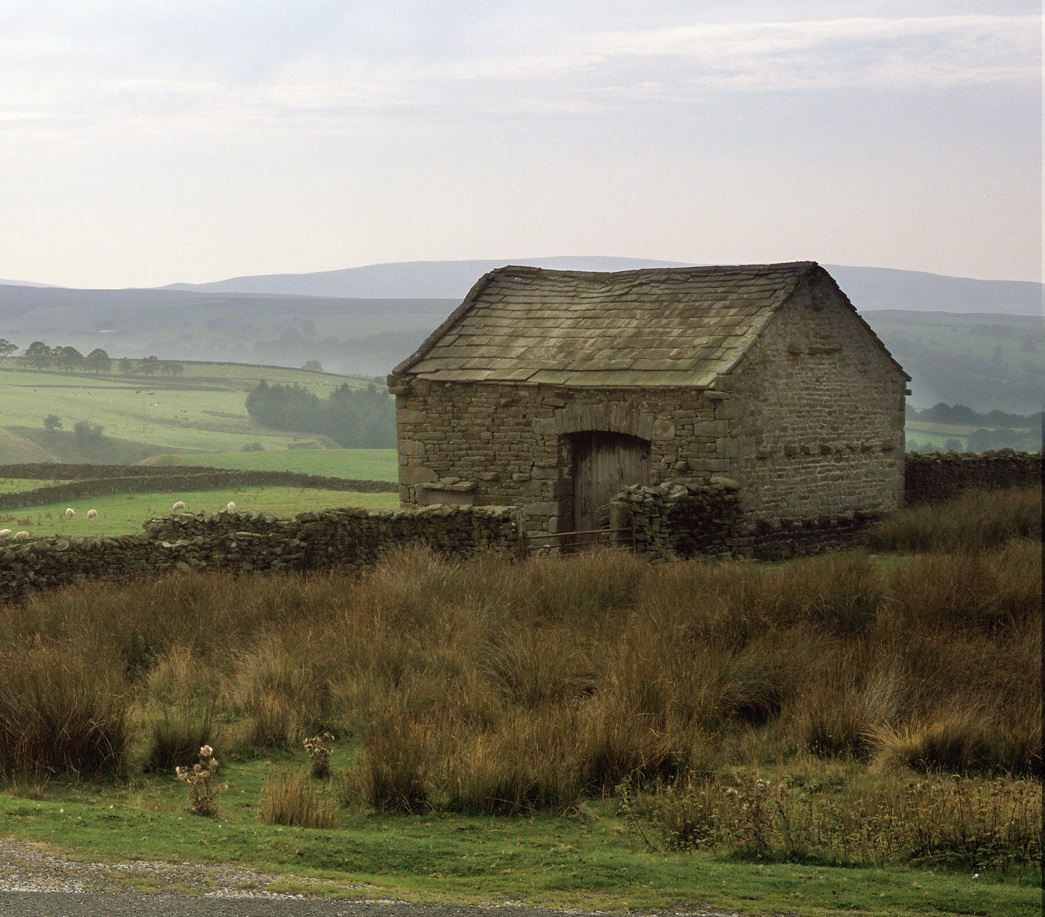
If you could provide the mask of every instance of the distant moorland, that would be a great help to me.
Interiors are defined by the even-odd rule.
[[[101,347],[114,357],[237,362],[299,367],[313,360],[329,371],[383,379],[396,363],[408,356],[454,308],[484,272],[504,262],[462,261],[393,264],[301,275],[271,275],[150,290],[85,290],[0,284],[0,336],[24,349],[36,340],[75,347],[84,354]],[[1026,414],[1042,409],[1044,330],[1041,318],[1042,284],[972,280],[914,272],[828,265],[829,270],[884,343],[912,376],[912,405],[923,409],[941,401],[986,412],[995,409]],[[543,266],[601,270],[662,266],[667,263],[622,259],[559,259],[514,259]]]

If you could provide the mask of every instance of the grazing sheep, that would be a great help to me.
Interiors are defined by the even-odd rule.
[[[178,501],[173,504],[172,508],[172,512],[176,513],[180,511],[184,511],[186,508],[186,504],[182,501]]]
[[[30,538],[30,533],[27,531],[20,531],[15,533],[13,537],[16,540],[26,540]]]
[[[11,529],[4,529],[0,531],[0,539],[4,539],[8,538],[13,534]]]
[[[75,510],[72,508],[67,508],[64,514],[66,519],[72,519],[75,515]]]
[[[93,509],[89,509],[86,515],[87,520],[91,520],[97,518],[98,514],[97,510]]]
[[[230,501],[227,505],[226,510],[230,513],[235,512],[236,508],[235,502]]]

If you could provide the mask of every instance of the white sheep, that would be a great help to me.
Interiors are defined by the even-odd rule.
[[[232,513],[236,511],[236,506],[235,502],[230,501],[226,508],[227,512]]]
[[[75,515],[75,510],[72,508],[67,508],[64,514],[66,519],[72,519]]]
[[[178,501],[173,504],[172,509],[172,513],[176,513],[180,511],[184,511],[186,508],[186,503],[182,501]]]
[[[0,530],[0,539],[5,539],[11,537],[12,533],[13,535],[12,530],[7,529]]]
[[[86,519],[90,520],[94,519],[98,517],[98,512],[94,509],[89,509],[86,515]]]
[[[14,534],[13,539],[18,540],[26,540],[30,538],[30,533],[27,531],[20,531]]]

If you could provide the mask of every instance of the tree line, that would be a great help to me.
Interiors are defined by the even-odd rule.
[[[1043,413],[1039,411],[1028,415],[1005,412],[997,409],[986,412],[979,412],[961,404],[951,405],[940,402],[928,408],[919,409],[909,405],[906,412],[908,419],[934,423],[975,428],[962,438],[955,436],[947,439],[943,447],[944,451],[965,451],[977,453],[1006,448],[1033,452],[1042,449],[1042,428]],[[908,450],[927,452],[940,451],[938,447],[929,442],[924,443],[908,438]]]
[[[96,348],[85,356],[77,348],[70,346],[51,346],[41,341],[34,341],[20,354],[27,365],[41,371],[45,369],[54,369],[61,372],[78,372],[89,371],[99,374],[113,372],[114,361],[104,349]],[[160,373],[172,376],[181,375],[184,371],[183,363],[171,360],[159,360],[155,355],[139,360],[121,358],[116,364],[120,373],[151,376]],[[19,347],[6,339],[0,337],[0,362],[18,353]]]
[[[353,390],[345,383],[335,389],[324,399],[298,385],[269,384],[262,380],[247,396],[246,409],[255,422],[278,430],[309,433],[329,437],[342,447],[367,448],[393,448],[396,442],[394,404],[388,393],[371,384],[364,389]]]

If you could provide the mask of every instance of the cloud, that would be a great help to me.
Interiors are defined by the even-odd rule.
[[[227,16],[212,24],[225,40],[193,34],[189,20],[124,22],[110,32],[93,22],[82,35],[63,36],[36,21],[0,36],[0,130],[39,129],[51,122],[57,131],[77,123],[125,123],[129,118],[164,129],[226,130],[292,121],[301,129],[327,132],[417,113],[466,118],[485,113],[516,115],[611,113],[650,104],[687,105],[713,93],[798,93],[859,87],[906,91],[1040,80],[1041,17],[1032,15],[963,15],[892,18],[838,18],[777,22],[695,22],[676,11],[672,24],[635,25],[642,17],[627,18],[630,27],[592,28],[592,17],[572,16],[542,29],[539,15],[510,20],[496,5],[467,29],[459,17],[427,7],[420,25],[388,11],[371,24],[376,34],[372,44],[358,15],[337,17],[328,5],[319,30],[302,7],[299,28],[283,14],[251,18],[247,7],[240,8],[241,27]]]
[[[1019,80],[1036,80],[1040,77],[1041,19],[1036,16],[965,16],[889,19],[859,18],[768,23],[695,24],[665,28],[604,32],[573,36],[569,50],[561,47],[549,53],[461,62],[453,70],[459,78],[530,81],[554,79],[576,86],[585,82],[596,91],[615,85],[646,88],[654,94],[680,88],[751,91],[778,91],[865,86],[913,89],[922,86],[940,87]]]

